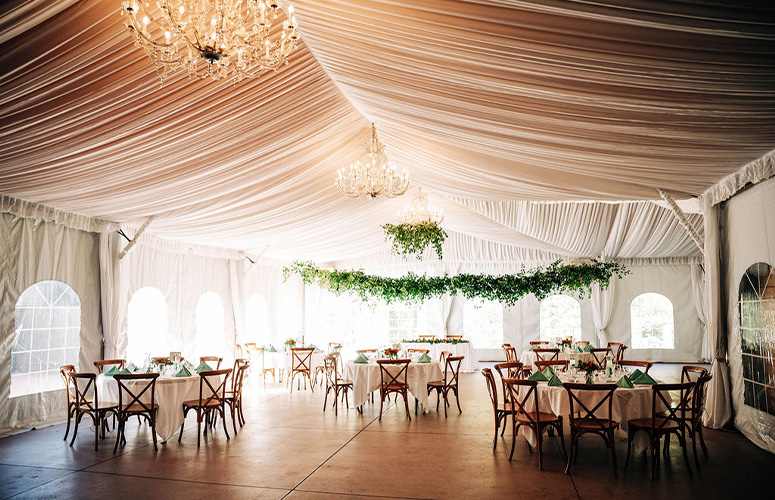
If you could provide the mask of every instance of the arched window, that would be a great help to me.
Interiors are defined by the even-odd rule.
[[[673,306],[670,300],[661,294],[653,293],[645,293],[636,297],[631,304],[631,343],[633,349],[674,349],[674,329]]]
[[[748,268],[740,283],[739,296],[740,327],[745,405],[775,416],[775,360],[775,345],[773,341],[773,332],[775,332],[775,270],[766,263],[757,263]]]
[[[132,296],[128,305],[127,327],[128,333],[127,359],[139,365],[143,363],[147,355],[154,356],[166,356],[169,351],[167,339],[168,333],[168,317],[167,304],[164,296],[161,291],[153,287],[143,287],[136,291]]]
[[[400,343],[404,339],[412,339],[417,337],[418,335],[427,333],[427,321],[424,304],[396,302],[392,303],[387,306],[388,327],[388,338],[390,344]]]
[[[581,310],[580,303],[572,297],[565,295],[553,295],[542,301],[540,306],[539,317],[540,339],[544,341],[550,341],[556,338],[563,338],[572,337],[578,340],[581,335]]]
[[[224,339],[225,335],[224,326],[224,309],[222,301],[219,295],[214,292],[206,292],[199,299],[196,309],[196,354],[197,358],[201,356],[223,356],[225,350]]]
[[[15,337],[11,353],[11,378],[10,397],[15,397],[63,388],[58,371],[62,365],[72,364],[77,367],[80,348],[81,304],[78,295],[66,284],[56,281],[41,281],[27,288],[20,296],[15,307]]]
[[[463,311],[463,333],[466,339],[470,340],[473,347],[479,349],[500,348],[503,343],[503,306],[498,302],[486,300],[470,300],[465,303]]]
[[[247,305],[245,327],[245,338],[244,342],[252,342],[261,345],[266,344],[269,340],[269,328],[268,305],[266,300],[262,295],[254,294],[248,298]]]

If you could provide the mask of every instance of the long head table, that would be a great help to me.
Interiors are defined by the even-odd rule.
[[[349,360],[345,364],[345,379],[353,381],[353,400],[356,406],[366,403],[371,392],[379,390],[381,383],[380,367],[375,360],[371,360],[367,363],[355,363]],[[409,392],[422,404],[423,412],[427,412],[428,404],[427,382],[441,380],[443,375],[439,362],[433,361],[429,363],[419,363],[414,361],[409,364],[407,371],[407,382],[409,386]],[[401,367],[391,367],[387,369],[396,375]]]
[[[438,361],[441,351],[448,351],[452,353],[452,356],[464,356],[460,366],[460,372],[474,372],[477,366],[477,361],[474,356],[474,350],[470,342],[463,342],[455,344],[449,343],[439,343],[405,342],[400,344],[402,349],[426,349],[430,351],[429,355],[432,359]]]

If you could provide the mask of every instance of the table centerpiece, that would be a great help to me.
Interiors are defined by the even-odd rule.
[[[589,384],[593,384],[593,374],[598,368],[597,364],[591,361],[578,360],[575,366],[577,371],[583,371],[585,374],[585,383]]]

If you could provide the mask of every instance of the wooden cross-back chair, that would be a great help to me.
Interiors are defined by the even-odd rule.
[[[536,355],[536,361],[546,361],[555,360],[559,359],[559,354],[560,350],[555,348],[556,349],[548,348],[537,348],[532,350]]]
[[[567,390],[570,405],[569,424],[571,433],[570,440],[570,446],[565,474],[569,473],[572,459],[575,462],[578,452],[578,438],[584,434],[591,433],[602,437],[609,449],[610,459],[614,475],[617,476],[616,465],[614,431],[619,427],[619,423],[612,419],[612,406],[614,394],[617,388],[616,384],[563,383],[563,387]],[[591,409],[584,403],[579,396],[586,392],[593,392],[598,399]],[[602,409],[607,410],[607,414],[601,417],[597,412]]]
[[[447,418],[447,408],[450,406],[449,401],[449,391],[455,394],[457,406],[462,415],[462,411],[459,401],[459,370],[464,356],[449,356],[446,360],[444,366],[443,379],[439,381],[434,381],[428,382],[427,386],[428,394],[435,390],[437,393],[437,404],[436,411],[438,411],[439,401],[443,397],[444,402],[445,418]]]
[[[106,366],[117,365],[117,370],[122,370],[125,368],[126,360],[124,359],[107,359],[103,360],[99,360],[92,362],[97,369],[100,374],[104,372],[104,367]]]
[[[220,416],[223,422],[223,428],[227,439],[230,439],[226,425],[225,413],[226,389],[229,376],[232,372],[231,368],[220,370],[204,371],[199,373],[200,378],[199,389],[199,398],[195,400],[184,401],[182,405],[184,416],[184,422],[181,426],[178,442],[180,442],[183,434],[185,422],[185,418],[189,410],[194,409],[197,416],[197,446],[200,446],[200,441],[202,433],[201,424],[211,412],[217,412]],[[207,435],[207,426],[205,426],[204,435]],[[214,386],[211,379],[216,381]]]
[[[651,480],[654,478],[661,438],[675,433],[682,448],[683,456],[688,472],[692,473],[688,458],[686,447],[686,409],[692,406],[695,381],[675,384],[655,384],[651,386],[652,392],[651,417],[628,420],[628,446],[625,467],[627,467],[631,452],[631,445],[633,438],[638,431],[646,431],[649,438],[649,447],[651,467],[650,472]],[[679,391],[681,400],[676,408],[672,407],[669,391]]]
[[[377,362],[380,369],[381,384],[380,385],[380,421],[382,416],[384,401],[391,393],[401,394],[404,398],[407,417],[411,420],[408,403],[408,384],[407,380],[408,369],[411,359],[401,359],[391,360],[379,359]],[[398,371],[395,375],[389,371],[389,367],[396,367]]]
[[[441,351],[439,354],[439,362],[443,364],[447,361],[445,360],[452,355],[452,352],[448,351]]]
[[[462,339],[463,335],[453,335],[447,334],[446,337],[446,339],[454,340],[458,340]]]
[[[562,447],[563,459],[566,455],[563,434],[563,417],[550,412],[541,412],[538,405],[537,390],[537,381],[524,379],[506,378],[503,382],[508,394],[513,416],[513,429],[512,445],[509,460],[513,457],[518,429],[522,426],[531,428],[535,434],[537,439],[538,460],[539,470],[543,470],[542,454],[543,432],[552,427],[557,433]],[[532,408],[528,405],[532,402]]]
[[[412,349],[407,349],[407,352],[410,356],[414,354],[421,354],[419,355],[425,354],[429,354],[431,350],[427,349],[422,349],[410,348]]]
[[[515,412],[510,403],[504,403],[499,400],[497,386],[496,382],[491,370],[488,368],[484,368],[480,371],[485,378],[488,390],[493,407],[495,428],[493,442],[493,453],[496,449],[497,445],[498,431],[500,428],[501,421],[504,421],[504,432],[509,414],[513,416]],[[503,435],[503,431],[501,431],[501,435]]]
[[[711,380],[712,376],[705,367],[686,365],[682,367],[682,372],[681,383],[695,382],[695,386],[693,392],[690,407],[683,403],[686,399],[681,395],[680,399],[681,403],[673,406],[677,407],[682,405],[686,406],[684,423],[687,425],[687,430],[692,440],[693,454],[698,467],[699,463],[696,446],[697,437],[698,435],[704,456],[708,457],[708,451],[704,439],[702,431],[703,427],[702,420],[702,415],[705,402],[707,387],[707,383]],[[669,435],[665,440],[664,451],[667,452],[669,447]]]
[[[214,356],[200,356],[200,363],[203,362],[207,363],[213,370],[219,370],[223,359],[222,357]],[[215,365],[214,367],[209,363],[214,363]]]
[[[652,362],[632,360],[623,360],[618,363],[623,368],[633,368],[642,369],[643,372],[647,374],[653,365]]]
[[[437,335],[426,334],[424,335],[418,335],[418,338],[422,340],[435,340],[436,336]]]
[[[242,405],[242,390],[245,376],[250,368],[250,360],[243,358],[236,358],[234,364],[232,375],[232,380],[231,389],[225,392],[225,405],[229,407],[232,418],[232,423],[235,436],[237,432],[235,420],[239,422],[242,427],[245,423]]]
[[[607,355],[612,351],[608,348],[593,348],[589,351],[593,359],[594,363],[598,365],[599,369],[605,369],[607,366]]]
[[[530,341],[529,344],[531,347],[544,345],[548,345],[550,343],[547,341]]]
[[[125,444],[125,423],[131,416],[146,417],[150,424],[154,447],[157,451],[156,422],[158,407],[155,398],[155,385],[160,373],[140,373],[136,374],[119,374],[112,376],[118,385],[119,399],[117,410],[118,421],[117,426],[118,431],[113,452],[117,451],[119,444]],[[150,394],[146,395],[150,390]]]
[[[265,357],[266,353],[264,347],[256,347],[255,346],[248,349],[249,357],[254,363],[251,364],[251,371],[254,369],[259,370],[263,383],[264,389],[266,389],[266,378],[268,373],[271,373],[273,377],[273,382],[276,389],[277,385],[276,372],[274,367],[266,368]],[[254,358],[260,358],[258,364]],[[257,368],[252,367],[253,364],[257,364]]]
[[[76,371],[75,365],[64,365],[59,368],[60,375],[64,382],[66,390],[67,406],[67,425],[63,440],[66,441],[69,433],[71,419],[75,406],[76,397],[74,389],[71,385],[71,380],[70,375]]]
[[[611,351],[613,360],[615,364],[619,364],[624,358],[624,354],[628,347],[628,346],[622,343],[618,342],[608,342],[607,346]]]
[[[516,348],[511,346],[506,346],[508,347],[504,347],[504,350],[506,358],[506,362],[515,362],[519,361],[517,359]]]
[[[326,385],[323,411],[325,411],[327,403],[327,399],[329,392],[334,391],[333,406],[335,410],[335,415],[338,415],[338,404],[340,392],[349,410],[349,406],[348,391],[352,389],[353,385],[352,381],[346,380],[339,377],[338,365],[334,356],[329,355],[324,358],[324,364],[326,381]]]
[[[314,348],[308,348],[291,348],[292,361],[292,365],[290,377],[288,379],[290,386],[290,392],[293,393],[293,382],[296,376],[300,376],[304,381],[305,391],[307,386],[307,381],[309,381],[312,392],[314,392],[314,385],[312,379],[312,353],[314,352]]]
[[[544,361],[536,361],[535,366],[537,371],[541,371],[548,367],[555,371],[559,370],[565,372],[568,370],[570,362],[569,360],[548,360]]]
[[[79,425],[83,416],[86,415],[90,417],[95,427],[95,450],[98,450],[98,443],[100,435],[100,431],[102,428],[102,436],[104,439],[104,421],[107,414],[111,413],[115,415],[116,407],[114,403],[104,404],[100,404],[97,391],[96,380],[97,375],[93,373],[83,373],[69,372],[69,382],[72,387],[74,399],[73,404],[72,411],[74,422],[73,433],[70,445],[72,447],[76,439]]]

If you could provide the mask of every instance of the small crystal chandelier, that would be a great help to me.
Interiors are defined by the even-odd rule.
[[[372,123],[371,143],[363,145],[366,150],[361,156],[359,160],[349,166],[347,173],[344,168],[339,169],[335,183],[343,193],[351,197],[359,197],[362,193],[374,198],[381,194],[389,198],[402,195],[407,191],[409,184],[408,173],[404,169],[400,177],[396,172],[395,166],[390,163],[384,151],[384,145],[378,141],[375,125]]]
[[[444,218],[442,210],[430,205],[426,194],[420,189],[418,189],[418,194],[413,200],[411,204],[398,212],[397,216],[400,224],[417,225],[432,224],[439,225],[443,222]]]
[[[136,46],[144,50],[154,62],[162,80],[169,70],[185,68],[190,76],[201,79],[208,77],[217,80],[233,76],[238,80],[257,77],[267,70],[276,70],[286,63],[299,38],[292,6],[288,8],[288,14],[281,27],[275,23],[283,13],[280,0],[157,0],[152,8],[148,0],[125,0],[121,11],[127,15],[125,25],[134,38]]]

